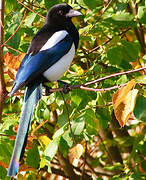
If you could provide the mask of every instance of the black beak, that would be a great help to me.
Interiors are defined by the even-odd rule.
[[[78,11],[72,9],[66,14],[66,17],[72,18],[71,17],[81,16],[83,14]]]

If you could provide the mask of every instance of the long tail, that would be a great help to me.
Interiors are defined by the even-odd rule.
[[[24,153],[27,140],[28,133],[29,127],[33,114],[33,113],[35,106],[40,98],[41,98],[41,85],[35,84],[35,85],[27,87],[25,92],[23,105],[22,108],[21,116],[18,130],[17,134],[14,148],[13,153],[10,164],[9,166],[7,175],[11,177],[15,176],[17,173],[19,169],[19,160],[20,162],[22,158]]]

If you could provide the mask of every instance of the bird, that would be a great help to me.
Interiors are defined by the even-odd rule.
[[[79,43],[79,35],[78,31],[72,21],[72,17],[83,15],[79,11],[75,10],[69,5],[65,3],[61,4],[57,4],[50,8],[46,16],[44,25],[36,34],[32,40],[25,56],[21,63],[16,75],[10,95],[11,98],[17,91],[23,87],[25,87],[24,99],[22,107],[21,112],[20,120],[13,151],[7,175],[12,178],[18,173],[19,169],[19,162],[22,160],[25,150],[29,128],[33,114],[34,109],[41,97],[43,84],[47,81],[51,82],[59,80],[63,75],[66,70],[70,67]]]

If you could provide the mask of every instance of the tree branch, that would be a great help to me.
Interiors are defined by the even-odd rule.
[[[70,163],[68,159],[64,158],[60,151],[58,149],[57,156],[57,157],[62,168],[63,168],[65,175],[69,177],[70,180],[76,180],[74,179],[79,180],[80,180],[80,176],[79,176],[74,172],[73,167]]]
[[[100,91],[98,92],[104,91],[108,91],[121,87],[126,85],[127,84],[117,85],[112,87],[99,89],[92,88],[86,87],[86,86],[97,83],[98,82],[103,81],[103,80],[118,76],[126,74],[128,74],[144,70],[145,68],[146,70],[146,67],[143,67],[138,69],[122,72],[113,74],[97,79],[93,81],[88,82],[84,84],[78,85],[69,86],[68,88],[70,91],[74,89],[80,89],[84,90],[97,92]],[[50,94],[51,93],[58,92],[62,92],[63,90],[63,88],[52,88],[54,89],[49,89]]]
[[[2,111],[3,102],[7,93],[5,85],[4,77],[3,64],[3,48],[0,45],[0,117],[0,119],[1,121]],[[0,23],[1,21],[0,26],[0,44],[1,45],[3,43],[4,27],[4,0],[1,0],[0,3]]]
[[[16,1],[27,9],[32,12],[36,14],[42,18],[46,18],[45,17],[31,9],[25,5],[25,4],[18,0],[16,0]]]

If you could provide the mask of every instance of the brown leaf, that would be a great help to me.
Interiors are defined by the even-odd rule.
[[[79,158],[80,158],[84,151],[84,148],[82,144],[78,144],[76,145],[69,150],[69,154],[68,155],[70,162],[75,166],[77,166]]]
[[[130,117],[134,109],[135,104],[136,100],[136,95],[137,97],[138,90],[136,89],[130,90],[135,86],[136,82],[133,80],[131,80],[126,86],[121,88],[122,89],[117,90],[115,94],[114,94],[112,99],[114,108],[114,112],[117,119],[121,127],[123,127]]]
[[[25,55],[25,53],[22,53],[16,56],[15,57],[12,53],[8,52],[7,52],[4,57],[5,62],[9,68],[11,68],[15,70],[18,70],[19,67],[21,62],[23,59]]]

